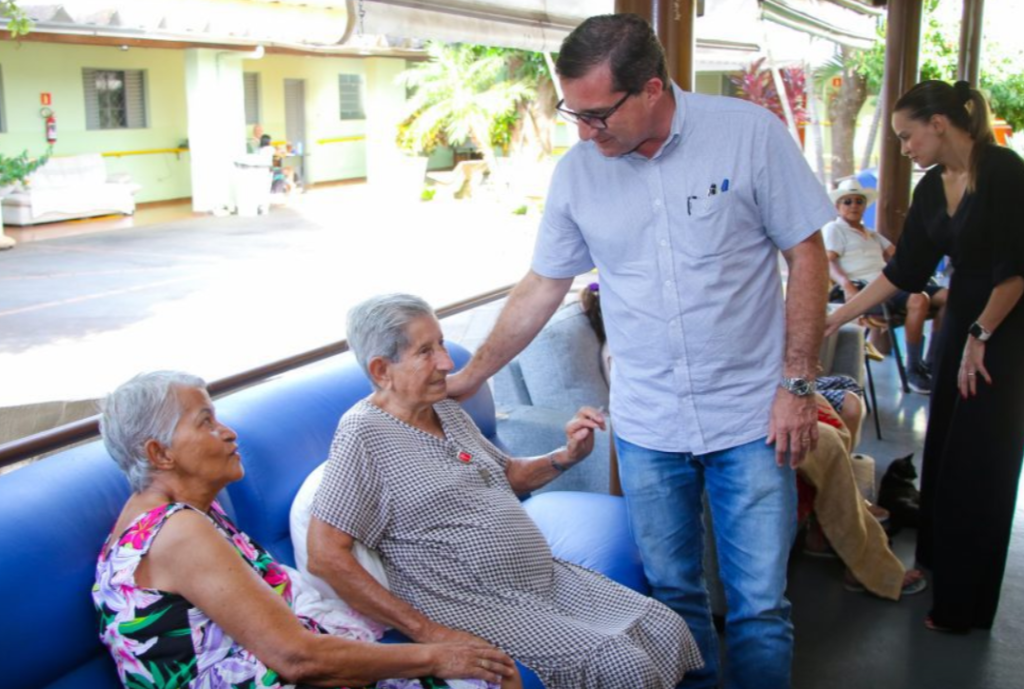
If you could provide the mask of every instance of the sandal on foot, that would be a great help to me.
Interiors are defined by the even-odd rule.
[[[920,593],[927,588],[927,581],[920,570],[913,569],[906,571],[901,590],[901,597],[913,595]]]
[[[913,595],[920,593],[927,589],[927,581],[920,570],[910,570],[905,573],[903,583],[901,589],[901,597]],[[868,592],[866,588],[848,571],[844,577],[844,588],[848,591],[859,593]]]
[[[941,633],[955,635],[964,635],[968,634],[970,630],[966,628],[947,627],[937,624],[933,619],[931,615],[927,615],[924,621],[924,626],[929,630]]]

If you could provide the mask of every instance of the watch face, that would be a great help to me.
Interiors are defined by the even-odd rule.
[[[801,378],[791,378],[783,380],[783,387],[794,395],[801,396],[807,396],[812,390],[811,383],[805,379]]]
[[[969,330],[969,334],[974,337],[980,341],[985,342],[988,338],[988,333],[984,329],[979,323],[975,322],[970,326]]]

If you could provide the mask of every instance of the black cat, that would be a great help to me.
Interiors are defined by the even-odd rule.
[[[919,523],[920,503],[920,494],[914,483],[918,475],[912,461],[913,453],[907,456],[893,460],[886,471],[881,481],[877,504],[890,511],[890,533],[894,533],[903,527],[917,528]]]

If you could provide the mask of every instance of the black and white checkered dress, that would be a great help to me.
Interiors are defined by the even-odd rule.
[[[685,672],[703,664],[686,622],[669,608],[582,567],[554,559],[543,536],[521,506],[504,475],[508,458],[486,440],[458,404],[448,400],[435,405],[447,438],[441,439],[408,425],[364,400],[343,416],[335,436],[324,478],[315,499],[312,514],[381,553],[392,591],[436,622],[484,637],[536,672],[548,689],[612,687],[674,688]]]

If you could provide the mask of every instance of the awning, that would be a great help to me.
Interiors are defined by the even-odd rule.
[[[555,52],[569,32],[588,16],[614,12],[615,0],[66,0],[62,2],[25,1],[23,7],[40,32],[176,41],[200,44],[231,44],[291,48],[336,54],[409,54],[409,49],[421,48],[425,39],[474,43]],[[863,48],[874,41],[874,25],[880,12],[859,0],[707,0],[696,25],[698,71],[735,69],[755,59],[774,30],[766,25],[802,32],[797,40],[772,41],[773,46],[784,44],[798,56],[809,35]]]

